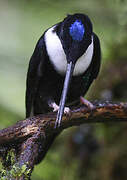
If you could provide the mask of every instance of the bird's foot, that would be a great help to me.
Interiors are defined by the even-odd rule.
[[[60,122],[58,117],[60,117],[58,115],[60,107],[61,106],[59,106],[54,102],[50,102],[48,103],[51,108],[53,108],[53,112],[57,112],[58,111],[56,120],[55,125],[56,126],[53,128],[57,129],[55,128],[60,127],[60,124],[61,120]],[[70,108],[68,107],[64,107],[64,114],[69,115],[70,113]]]
[[[56,103],[54,103],[52,104],[53,112],[54,112],[58,111],[59,107]]]
[[[54,102],[55,103],[52,103],[53,112],[57,112],[59,110],[59,106]],[[64,114],[69,114],[70,112],[70,108],[69,107],[65,107],[64,110]]]
[[[70,112],[70,108],[69,107],[65,107],[64,110],[64,114],[69,114]]]
[[[85,97],[80,96],[80,100],[81,104],[82,104],[86,105],[91,111],[94,107],[94,105],[89,101],[84,98]]]

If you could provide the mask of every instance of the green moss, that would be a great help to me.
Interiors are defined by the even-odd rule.
[[[24,177],[26,180],[29,179],[29,175],[31,170],[29,169],[28,168],[26,164],[25,164],[21,166],[20,167],[19,163],[15,163],[11,168],[10,170],[7,170],[3,168],[0,173],[0,176],[1,180],[12,179],[12,180],[18,177],[22,177],[20,176],[24,175]]]
[[[29,179],[29,176],[31,169],[29,169],[27,163],[22,165],[21,165],[18,163],[16,161],[15,155],[13,150],[10,150],[7,155],[6,158],[3,163],[4,165],[1,170],[0,173],[0,179],[2,180],[6,180],[10,179],[12,180],[16,178],[20,178],[23,174],[25,179],[25,180]],[[7,164],[11,166],[8,167]]]

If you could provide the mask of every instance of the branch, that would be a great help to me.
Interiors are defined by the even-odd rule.
[[[7,167],[8,165],[6,158],[7,160],[7,153],[10,149],[14,149],[15,159],[15,163],[18,163],[19,168],[21,169],[23,165],[27,165],[25,171],[20,177],[19,179],[21,180],[25,179],[25,173],[26,173],[29,178],[33,169],[35,164],[37,164],[43,159],[51,145],[54,139],[59,135],[61,131],[72,126],[77,126],[85,123],[108,122],[120,122],[127,121],[127,103],[121,103],[117,104],[109,103],[110,102],[104,103],[96,102],[95,101],[94,106],[91,110],[88,108],[84,106],[76,107],[72,109],[69,115],[64,115],[62,119],[62,122],[60,127],[56,129],[54,128],[55,124],[56,117],[56,113],[50,113],[42,115],[35,116],[18,122],[14,125],[8,128],[6,128],[2,130],[0,130],[0,156],[2,157],[4,166]],[[9,167],[12,168],[12,164],[11,162]]]

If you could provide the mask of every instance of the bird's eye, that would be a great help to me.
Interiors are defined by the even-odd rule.
[[[69,29],[69,33],[73,40],[77,41],[81,41],[83,38],[85,32],[85,28],[81,21],[80,20],[76,20],[73,24],[72,23]]]

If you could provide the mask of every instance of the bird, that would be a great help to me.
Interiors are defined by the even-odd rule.
[[[92,23],[90,19],[86,14],[77,13],[75,14],[69,14],[60,22],[52,26],[45,31],[38,41],[35,48],[30,60],[27,74],[26,87],[26,117],[30,117],[34,115],[42,114],[53,111],[57,113],[55,128],[59,127],[61,124],[63,114],[68,114],[72,105],[76,102],[81,102],[91,107],[93,106],[89,101],[85,100],[84,97],[94,79],[96,79],[98,75],[100,70],[101,60],[101,52],[100,41],[97,35],[93,31],[93,27]]]

